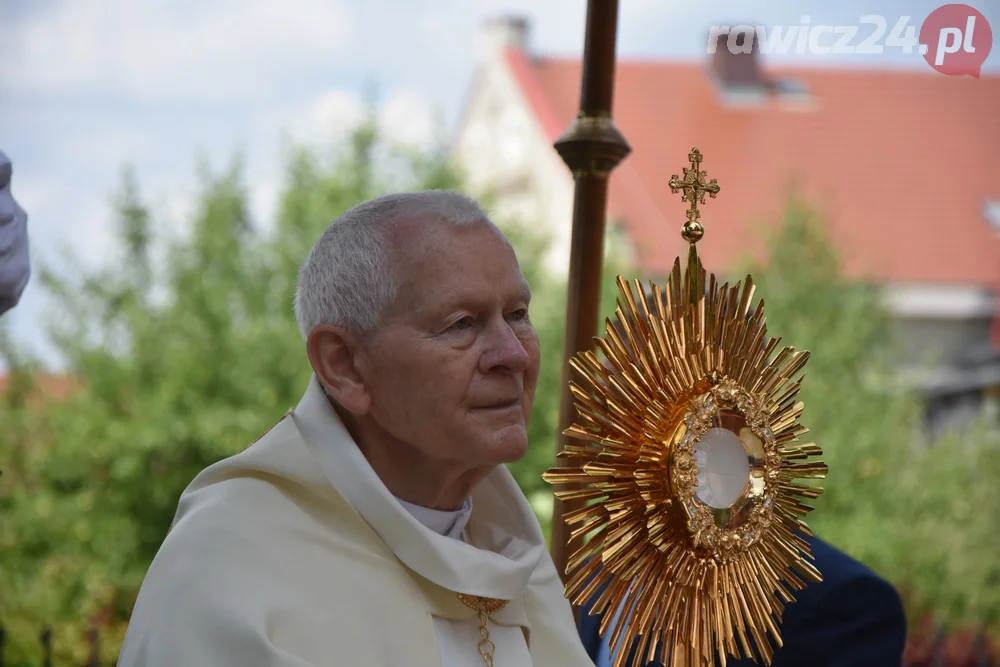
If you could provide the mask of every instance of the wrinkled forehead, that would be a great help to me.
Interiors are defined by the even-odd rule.
[[[397,299],[408,302],[409,307],[463,295],[472,299],[477,295],[521,299],[530,298],[530,289],[521,272],[514,249],[499,229],[488,221],[459,227],[435,221],[411,220],[394,226],[388,247],[390,262],[398,288]]]
[[[467,225],[455,225],[430,217],[401,218],[389,226],[386,233],[386,241],[391,265],[403,270],[420,270],[438,258],[446,258],[453,263],[482,254],[490,254],[510,264],[519,271],[518,259],[512,245],[500,229],[490,221],[486,219]]]

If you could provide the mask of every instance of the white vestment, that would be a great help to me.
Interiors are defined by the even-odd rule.
[[[481,640],[480,631],[481,623],[477,620],[454,619],[438,616],[434,616],[435,628],[443,666],[477,664],[483,659],[476,648]],[[472,503],[470,497],[459,510],[448,512],[422,507],[397,499],[420,523],[437,533],[451,538],[464,540],[464,530],[471,515]],[[531,666],[531,660],[524,634],[519,627],[501,626],[491,626],[489,637],[504,655],[508,664]]]
[[[479,624],[476,613],[459,601],[457,593],[510,601],[489,622],[496,667],[592,667],[578,636],[569,605],[532,510],[506,467],[500,466],[475,488],[461,540],[426,527],[387,490],[356,446],[314,378],[299,405],[247,450],[204,469],[182,494],[174,524],[143,581],[118,664],[129,667],[306,667],[335,666],[480,667]]]

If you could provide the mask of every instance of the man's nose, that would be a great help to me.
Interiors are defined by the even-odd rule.
[[[511,327],[505,320],[490,327],[487,333],[488,338],[486,350],[480,359],[481,372],[486,372],[500,370],[505,370],[515,373],[521,373],[526,369],[530,361],[529,355],[522,342]]]

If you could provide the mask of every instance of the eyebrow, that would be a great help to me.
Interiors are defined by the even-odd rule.
[[[517,291],[517,298],[530,303],[533,295],[529,284],[526,279],[522,279],[520,286]]]
[[[456,308],[467,307],[473,307],[477,310],[484,302],[475,295],[459,291],[455,293],[437,308],[432,309],[427,313],[433,317],[442,317]],[[527,281],[522,281],[520,285],[517,289],[506,294],[505,298],[507,302],[514,301],[523,301],[526,305],[530,304],[532,297],[532,293]]]

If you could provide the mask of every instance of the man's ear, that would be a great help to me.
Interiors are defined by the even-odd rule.
[[[316,377],[332,398],[347,411],[355,415],[365,414],[370,408],[371,398],[367,385],[359,370],[358,357],[360,350],[357,339],[344,329],[330,325],[318,325],[309,332],[306,344],[308,357]]]

